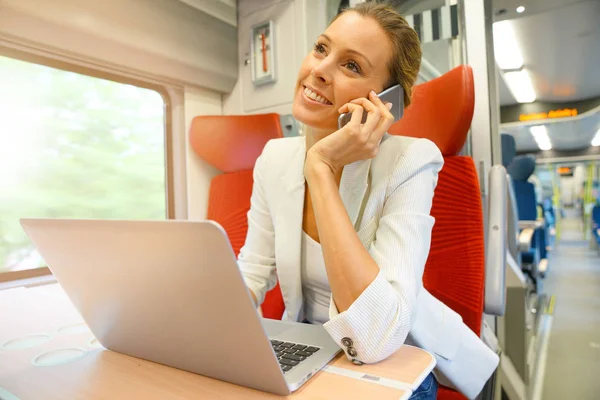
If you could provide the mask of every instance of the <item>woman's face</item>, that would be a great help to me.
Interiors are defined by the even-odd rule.
[[[392,53],[391,42],[384,31],[374,19],[364,17],[354,12],[347,12],[330,25],[318,39],[313,50],[304,60],[298,75],[292,113],[297,120],[314,128],[333,131],[337,130],[338,109],[352,100],[361,97],[366,97],[371,90],[380,93],[390,78],[387,66]]]

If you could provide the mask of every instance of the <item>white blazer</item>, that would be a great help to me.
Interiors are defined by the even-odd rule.
[[[455,388],[471,399],[476,397],[497,366],[499,359],[462,321],[461,316],[435,298],[423,287],[422,277],[429,250],[434,219],[430,214],[434,190],[443,161],[442,155],[434,143],[428,140],[385,135],[375,158],[350,164],[344,168],[339,190],[345,207],[361,241],[380,268],[379,274],[348,310],[339,313],[332,300],[330,304],[330,319],[324,326],[334,340],[346,351],[341,338],[351,338],[359,361],[373,363],[384,359],[396,351],[405,343],[414,344],[434,354],[437,361],[435,373],[439,383]],[[261,304],[266,294],[279,281],[286,309],[284,319],[297,321],[302,319],[301,243],[305,182],[303,173],[305,156],[305,136],[269,141],[254,167],[254,182],[246,242],[240,252],[238,263],[247,285]]]

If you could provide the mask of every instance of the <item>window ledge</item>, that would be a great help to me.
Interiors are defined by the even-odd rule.
[[[55,277],[52,275],[43,275],[29,278],[19,279],[0,283],[0,291],[20,287],[33,287],[38,286],[55,283],[57,282]]]

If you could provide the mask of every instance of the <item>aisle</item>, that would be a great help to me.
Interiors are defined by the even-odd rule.
[[[595,400],[600,398],[600,257],[596,251],[590,251],[588,242],[584,241],[580,221],[575,215],[567,215],[568,219],[563,220],[563,232],[560,244],[551,254],[549,261],[549,272],[544,285],[544,292],[556,295],[555,312],[549,346],[542,399],[547,400],[564,399]]]

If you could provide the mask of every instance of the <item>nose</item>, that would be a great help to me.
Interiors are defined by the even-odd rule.
[[[321,60],[315,65],[311,71],[311,75],[316,79],[325,84],[330,84],[332,79],[331,80],[332,75],[331,70],[331,62],[326,58]]]

